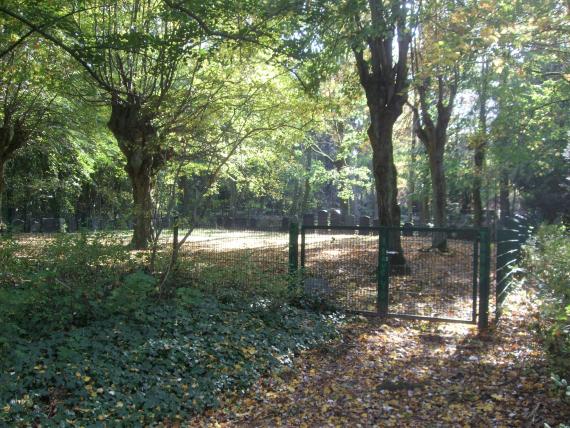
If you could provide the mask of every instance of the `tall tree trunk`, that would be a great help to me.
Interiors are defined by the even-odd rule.
[[[444,228],[447,224],[447,200],[446,181],[444,167],[444,149],[445,145],[441,142],[434,141],[431,150],[428,150],[428,156],[429,160],[432,186],[433,213],[435,226]],[[432,246],[442,251],[447,251],[447,242],[445,234],[433,233]]]
[[[393,154],[393,144],[392,140],[395,118],[384,112],[375,111],[372,107],[370,113],[371,123],[368,130],[368,134],[373,148],[373,170],[375,178],[377,200],[377,204],[379,212],[379,224],[382,226],[400,226],[400,209],[397,198],[397,171],[394,163]],[[401,243],[400,234],[399,229],[390,234],[389,240],[390,248],[390,260],[392,265],[401,265],[405,264],[405,260]]]
[[[479,134],[475,140],[474,155],[474,176],[472,189],[473,205],[473,222],[475,227],[482,227],[483,223],[483,204],[481,194],[484,167],[487,142],[487,111],[486,107],[487,99],[487,82],[489,66],[489,61],[485,59],[481,68],[481,83],[479,89]]]
[[[4,176],[5,162],[6,162],[1,156],[0,159],[0,231],[2,231],[3,227],[3,195],[5,188],[5,181]]]
[[[29,133],[25,131],[20,124],[13,125],[10,121],[10,117],[4,117],[4,122],[3,126],[0,126],[0,224],[3,223],[2,199],[5,188],[5,182],[4,171],[6,162],[13,156],[14,152],[24,146],[29,137]]]
[[[190,179],[186,175],[181,175],[179,179],[179,186],[182,191],[182,197],[180,203],[180,212],[185,218],[191,212],[192,192]]]
[[[401,114],[408,95],[408,55],[411,39],[411,32],[409,27],[407,2],[401,0],[396,0],[389,2],[369,1],[365,13],[370,15],[371,27],[370,35],[365,39],[367,48],[365,53],[365,44],[354,43],[353,50],[356,62],[360,83],[365,92],[370,118],[368,133],[373,151],[373,168],[377,193],[377,204],[380,224],[397,228],[388,238],[390,244],[389,253],[392,266],[403,266],[405,262],[400,236],[400,210],[397,198],[397,172],[394,164],[392,139],[394,123]],[[361,25],[360,14],[354,18],[357,25]]]
[[[428,156],[432,191],[433,213],[435,226],[442,228],[447,225],[447,196],[444,163],[444,155],[447,142],[447,132],[450,121],[458,86],[458,71],[454,70],[454,78],[448,84],[442,76],[438,77],[436,101],[437,119],[432,119],[431,107],[427,93],[432,88],[427,80],[417,87],[419,98],[420,111],[414,108],[415,114],[418,118],[416,125],[416,133],[426,149]],[[443,251],[447,250],[446,233],[432,233],[432,247]]]
[[[474,227],[482,227],[483,223],[483,211],[481,193],[483,169],[485,157],[484,145],[478,142],[474,150],[474,176],[472,188],[473,208],[473,221]]]
[[[420,210],[420,225],[424,226],[428,223],[430,222],[431,218],[430,211],[429,196],[426,194],[424,194],[421,199]]]
[[[119,146],[127,161],[125,169],[129,176],[131,182],[134,206],[134,230],[131,243],[134,249],[147,249],[152,237],[152,185],[157,172],[164,162],[167,154],[160,146],[158,139],[158,134],[150,119],[143,114],[140,104],[135,101],[131,103],[122,103],[114,100],[108,126],[117,140]]]
[[[413,223],[413,210],[414,204],[415,184],[416,176],[415,172],[416,156],[416,134],[415,130],[416,124],[419,119],[416,112],[414,112],[411,127],[411,137],[410,156],[410,160],[408,178],[408,196],[407,200],[408,212],[408,222]]]
[[[151,240],[152,234],[152,210],[153,206],[152,195],[152,182],[153,178],[148,170],[142,169],[135,170],[129,167],[127,171],[131,180],[133,190],[134,212],[135,222],[132,244],[135,249],[143,249],[147,248]]]
[[[504,170],[501,174],[499,185],[500,187],[499,194],[500,216],[500,220],[503,221],[507,218],[511,216],[510,202],[509,197],[509,180],[508,173]]]

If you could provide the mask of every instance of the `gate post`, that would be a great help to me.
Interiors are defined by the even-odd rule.
[[[488,228],[481,228],[479,233],[480,243],[480,265],[479,286],[480,290],[479,297],[479,310],[478,327],[480,331],[486,330],[488,327],[489,313],[489,299],[490,277],[490,236]]]
[[[298,244],[299,226],[297,222],[291,222],[289,228],[289,270],[290,282],[289,286],[290,290],[294,290],[296,283],[296,276],[298,268]]]
[[[389,285],[389,271],[388,248],[388,238],[389,234],[387,228],[381,228],[379,231],[379,252],[378,261],[377,308],[378,314],[382,317],[386,317],[388,313]]]

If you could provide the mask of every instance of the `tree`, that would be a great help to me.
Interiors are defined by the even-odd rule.
[[[1,107],[0,116],[0,229],[2,225],[2,198],[5,188],[5,179],[4,172],[6,164],[18,151],[38,137],[45,129],[50,122],[53,111],[52,105],[56,98],[50,80],[54,62],[50,65],[47,57],[54,54],[42,46],[41,40],[34,38],[26,41],[0,59],[0,103]],[[10,26],[4,29],[10,33]]]
[[[400,226],[400,210],[397,197],[397,171],[394,163],[392,135],[395,122],[401,114],[407,98],[408,84],[408,55],[411,39],[411,29],[410,6],[406,0],[393,0],[386,2],[370,0],[366,9],[354,9],[352,17],[356,30],[352,45],[354,55],[361,84],[365,92],[370,118],[368,133],[373,151],[373,169],[376,185],[380,224],[386,226]],[[391,234],[392,263],[398,265],[405,263],[399,232]],[[392,49],[397,45],[397,53]],[[364,12],[369,13],[369,20]]]
[[[415,115],[415,132],[427,151],[431,180],[434,222],[436,227],[445,227],[447,223],[447,189],[444,156],[448,138],[448,130],[459,85],[461,71],[460,58],[465,55],[465,43],[460,35],[464,33],[461,29],[461,20],[455,17],[458,15],[451,4],[434,3],[426,3],[422,23],[418,28],[411,51],[412,59],[412,72],[414,79],[414,88],[418,95],[418,105],[413,107]],[[447,249],[445,234],[433,234],[433,247],[443,251]],[[452,33],[456,37],[449,37]]]
[[[82,9],[73,10],[73,6],[61,4],[64,14],[54,15],[53,6],[45,1],[34,5],[26,14],[1,6],[0,11],[20,22],[60,47],[80,64],[97,87],[100,99],[106,103],[110,111],[108,124],[126,160],[125,169],[131,179],[135,222],[132,243],[134,248],[141,249],[146,248],[152,235],[152,192],[156,175],[173,154],[168,137],[184,115],[191,114],[195,95],[193,83],[208,57],[208,52],[215,52],[226,33],[211,30],[202,17],[195,16],[190,20],[186,14],[170,7],[161,0],[116,0],[109,2],[86,0]],[[216,8],[199,8],[201,12],[213,15],[222,14],[231,18],[233,10],[227,10],[229,3]],[[55,23],[52,28],[47,23]]]

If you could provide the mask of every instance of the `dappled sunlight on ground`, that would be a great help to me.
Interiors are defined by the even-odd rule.
[[[503,427],[542,426],[546,422],[552,426],[570,419],[570,408],[549,390],[549,374],[543,353],[529,327],[531,313],[528,298],[519,295],[511,299],[509,308],[510,318],[503,319],[496,329],[487,334],[479,335],[473,326],[466,325],[389,320],[385,322],[357,318],[347,327],[343,341],[320,350],[304,353],[296,360],[293,368],[263,379],[251,392],[242,397],[228,398],[223,409],[191,421],[191,426],[285,426],[308,427],[336,426],[421,427],[430,426]]]

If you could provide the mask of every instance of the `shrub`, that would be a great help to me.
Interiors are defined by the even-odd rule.
[[[554,370],[567,379],[570,375],[570,239],[567,228],[561,226],[542,226],[535,237],[526,248],[526,265],[528,271],[536,280],[540,289],[541,305],[542,330],[548,350],[552,358]]]
[[[0,353],[8,348],[8,344],[22,339],[33,340],[43,337],[55,331],[62,331],[86,325],[94,320],[107,317],[108,312],[133,310],[133,303],[139,306],[153,289],[155,279],[139,271],[141,263],[140,256],[129,251],[120,238],[105,234],[85,235],[68,235],[62,234],[52,238],[31,238],[19,241],[4,239],[0,242],[0,324],[4,326],[0,333]]]

